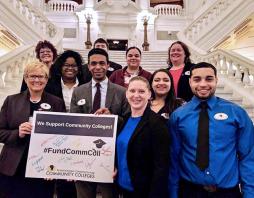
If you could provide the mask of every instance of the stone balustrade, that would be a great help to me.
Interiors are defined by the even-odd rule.
[[[47,19],[47,17],[39,10],[32,5],[29,1],[25,0],[7,0],[0,2],[5,4],[9,7],[11,12],[26,23],[31,26],[34,26],[34,31],[37,31],[38,35],[46,35],[43,37],[52,38],[56,35],[57,31],[57,27]]]
[[[13,81],[13,79],[22,77],[23,73],[23,69],[26,63],[36,58],[35,57],[34,46],[32,45],[28,45],[26,46],[22,46],[14,50],[2,57],[1,56],[0,65],[0,76],[1,74],[0,81],[0,89],[6,87],[7,83]]]
[[[209,8],[198,17],[185,29],[184,33],[187,39],[191,40],[193,42],[198,41],[199,38],[204,35],[212,29],[214,25],[215,25],[225,18],[223,17],[227,14],[237,6],[244,0],[221,0],[219,1],[215,1],[215,3],[210,6],[209,7]]]
[[[4,1],[0,1],[0,10],[4,13],[3,17],[8,16],[2,20],[12,25],[16,23],[17,29],[17,34],[22,41],[22,46],[8,53],[1,57],[0,64],[0,105],[2,101],[2,96],[4,96],[15,93],[20,90],[20,83],[16,83],[22,79],[24,65],[35,57],[34,53],[34,49],[37,42],[45,39],[51,41],[58,49],[62,49],[63,30],[57,27],[47,19],[41,11],[34,7],[31,3],[26,0],[8,0]],[[15,26],[10,27],[14,32]]]
[[[28,45],[26,46],[22,46],[14,50],[2,57],[1,56],[0,65],[0,106],[2,106],[2,103],[7,95],[18,93],[20,89],[24,66],[29,62],[35,59],[34,45]]]
[[[51,12],[75,12],[76,10],[79,6],[79,4],[73,1],[69,1],[53,0],[52,2],[52,0],[48,2],[47,7],[48,11]]]
[[[183,6],[177,5],[161,4],[154,6],[155,13],[156,15],[161,16],[161,15],[166,16],[182,16],[184,15],[184,11],[182,7]]]
[[[247,103],[254,103],[254,96],[253,98],[254,90],[254,62],[243,57],[237,54],[230,51],[222,50],[219,49],[205,55],[201,55],[196,53],[192,50],[192,57],[193,61],[197,63],[202,61],[209,62],[214,65],[215,65],[217,69],[219,74],[224,78],[224,82],[226,78],[226,80],[231,89],[232,89],[239,94],[241,91],[240,95],[244,96],[246,104]]]

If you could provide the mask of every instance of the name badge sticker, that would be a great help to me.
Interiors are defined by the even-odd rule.
[[[86,100],[84,99],[80,99],[77,103],[78,106],[81,106],[85,104],[86,102]]]
[[[47,103],[41,103],[40,106],[42,109],[47,110],[51,109],[51,105]]]
[[[214,115],[214,118],[217,120],[224,120],[228,119],[228,115],[224,113],[218,113]]]
[[[185,74],[186,75],[190,76],[188,75],[190,75],[190,71],[186,71]]]
[[[163,113],[160,115],[166,119],[169,119],[169,114],[167,113]]]
[[[114,68],[110,67],[109,66],[108,71],[114,71]]]

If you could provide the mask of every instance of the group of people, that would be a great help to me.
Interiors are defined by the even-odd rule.
[[[84,65],[80,54],[69,49],[58,56],[55,47],[48,41],[40,41],[36,48],[36,53],[39,60],[29,63],[25,68],[21,92],[7,97],[0,112],[0,142],[5,143],[0,156],[0,197],[6,198],[27,197],[35,197],[52,198],[55,192],[58,198],[95,198],[98,190],[103,198],[113,198],[117,197],[130,198],[221,198],[249,198],[254,197],[254,129],[252,121],[244,110],[239,106],[214,95],[217,83],[217,72],[214,66],[205,62],[191,64],[189,48],[182,42],[177,40],[170,46],[168,52],[168,68],[157,70],[152,74],[141,67],[141,50],[136,47],[127,48],[126,55],[127,66],[123,68],[119,64],[109,61],[107,41],[99,37],[94,43],[94,48],[88,52],[88,63]],[[32,127],[30,120],[36,110],[92,114],[114,114],[119,116],[116,144],[115,170],[112,174],[115,184],[78,181],[48,180],[33,178],[25,178],[25,170]],[[80,104],[83,99],[85,103]]]

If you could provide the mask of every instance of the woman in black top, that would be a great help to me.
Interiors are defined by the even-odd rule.
[[[182,105],[185,101],[179,98],[176,98],[173,84],[173,80],[172,76],[168,71],[167,69],[159,69],[154,72],[151,78],[150,83],[152,89],[151,90],[151,97],[150,108],[155,112],[163,117],[167,120],[172,112],[178,107]]]
[[[148,103],[151,95],[149,82],[145,78],[138,76],[131,78],[126,92],[126,96],[131,108],[131,113],[124,118],[124,123],[122,127],[120,127],[116,143],[117,157],[117,170],[118,168],[117,182],[120,189],[120,194],[122,194],[124,198],[168,198],[168,186],[167,188],[168,180],[169,158],[169,134],[166,125],[157,114],[152,111],[148,106]]]
[[[82,72],[82,63],[83,61],[81,55],[77,52],[70,50],[68,50],[59,55],[54,64],[55,72],[55,77],[48,82],[47,87],[47,91],[52,94],[61,98],[64,100],[67,112],[69,112],[72,93],[74,88],[84,83]],[[57,198],[76,198],[76,190],[74,182],[71,182],[63,180],[57,180],[56,184]]]
[[[53,66],[55,70],[55,77],[50,79],[50,80],[47,85],[46,90],[50,93],[63,99],[64,99],[67,111],[69,112],[70,108],[70,101],[73,89],[78,86],[84,84],[84,81],[82,71],[82,66],[83,60],[80,54],[77,52],[71,50],[67,50],[60,54],[53,65]]]
[[[172,43],[168,50],[168,60],[169,72],[172,74],[174,87],[175,91],[176,97],[181,98],[187,102],[190,101],[193,95],[189,84],[190,70],[190,68],[194,65],[191,63],[190,56],[190,52],[187,46],[187,45],[180,41],[175,41],[177,42]]]

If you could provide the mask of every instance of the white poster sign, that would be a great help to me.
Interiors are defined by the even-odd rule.
[[[98,116],[90,114],[58,113],[38,111],[34,113],[33,126],[34,126],[31,136],[25,177],[41,178],[64,179],[88,181],[97,182],[110,183],[114,182],[112,177],[114,168],[115,145],[117,122],[117,116],[113,115],[100,115]]]

